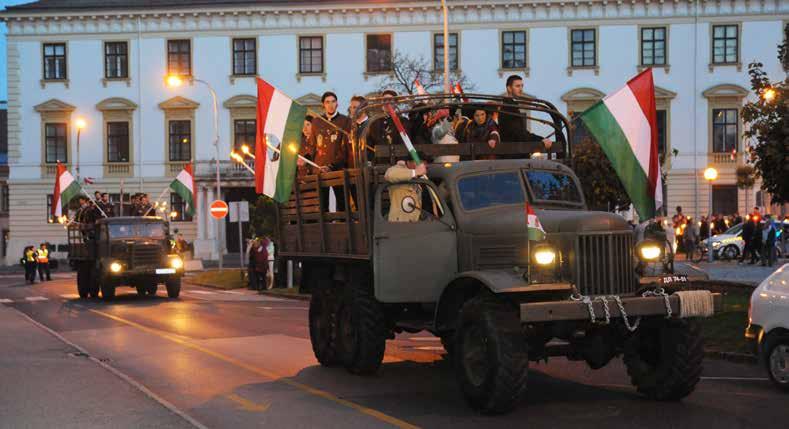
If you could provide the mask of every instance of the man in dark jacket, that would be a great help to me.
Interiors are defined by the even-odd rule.
[[[753,252],[752,245],[753,236],[754,232],[754,225],[753,221],[749,218],[747,218],[743,225],[742,230],[742,234],[741,236],[744,242],[743,252],[740,258],[739,263],[743,263],[748,255]]]
[[[346,152],[349,144],[349,136],[352,126],[351,120],[346,116],[339,113],[336,93],[327,90],[322,96],[322,102],[325,112],[320,118],[315,118],[312,123],[315,155],[314,162],[323,167],[323,172],[336,171],[346,168],[347,156]],[[333,187],[336,199],[336,205],[337,211],[345,211],[345,199],[342,187]],[[321,190],[320,196],[324,209],[328,209],[329,195],[328,189]]]
[[[551,149],[553,142],[549,139],[539,136],[528,131],[526,118],[522,117],[520,112],[515,103],[514,97],[523,97],[523,79],[518,75],[512,75],[507,78],[506,87],[508,97],[505,101],[513,104],[502,108],[499,117],[499,127],[502,141],[507,142],[526,142],[530,143],[527,149],[530,154],[538,152],[546,152]]]

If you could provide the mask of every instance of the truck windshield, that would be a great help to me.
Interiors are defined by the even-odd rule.
[[[524,196],[520,180],[517,173],[513,172],[502,172],[500,173],[484,174],[461,178],[458,182],[458,188],[461,203],[464,209],[468,211],[503,205],[520,204],[524,204]]]
[[[139,237],[159,239],[165,239],[165,227],[163,224],[153,223],[140,223],[138,224],[112,224],[108,225],[110,238],[126,238]]]
[[[525,171],[525,175],[535,200],[549,201],[554,202],[569,202],[575,204],[582,203],[580,193],[572,177],[566,174],[558,172],[540,171]]]

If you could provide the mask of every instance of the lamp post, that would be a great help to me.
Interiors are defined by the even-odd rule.
[[[213,125],[214,131],[214,142],[216,157],[215,165],[216,179],[216,198],[221,199],[220,165],[219,150],[218,112],[217,96],[215,91],[209,83],[203,80],[192,77],[191,80],[198,82],[206,86],[211,96],[212,100]],[[215,240],[219,266],[220,271],[223,269],[223,258],[222,249],[219,238],[219,234],[221,222],[218,218],[216,221],[216,230],[217,236]],[[167,86],[172,87],[182,86],[183,80],[179,75],[169,75],[166,79]]]
[[[445,0],[441,0],[441,4],[443,11],[443,47],[444,79],[444,89],[447,94],[451,92],[450,84],[449,79],[449,51],[448,28],[448,12]]]
[[[711,225],[712,213],[713,198],[712,185],[713,181],[717,179],[718,173],[716,169],[712,167],[708,167],[704,172],[704,179],[707,180],[710,186],[709,195],[709,205],[708,214],[709,216],[708,221],[710,224],[707,242],[708,254],[708,261],[713,262],[714,258],[712,244],[712,223]]]
[[[77,130],[76,147],[76,164],[75,168],[77,181],[79,184],[80,178],[80,143],[81,131],[86,125],[86,121],[82,118],[77,118],[74,123]]]

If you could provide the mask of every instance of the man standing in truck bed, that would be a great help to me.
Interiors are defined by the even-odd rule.
[[[346,167],[347,153],[349,141],[348,137],[352,127],[352,122],[348,117],[339,113],[336,93],[327,90],[322,96],[322,102],[325,112],[320,118],[314,118],[312,125],[314,144],[314,163],[324,167],[324,172],[341,170]],[[345,211],[345,201],[343,189],[339,187],[334,187],[337,211]],[[329,196],[328,189],[321,190],[320,197],[324,210],[328,209]]]
[[[506,84],[507,98],[505,102],[509,101],[514,104],[502,107],[499,117],[499,129],[502,141],[507,142],[525,142],[529,143],[527,150],[529,155],[536,153],[543,153],[550,150],[553,142],[549,139],[534,134],[529,131],[526,124],[527,119],[523,117],[515,104],[515,97],[523,97],[523,79],[518,75],[512,75],[508,77]]]

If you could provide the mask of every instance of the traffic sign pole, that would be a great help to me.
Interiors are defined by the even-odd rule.
[[[227,203],[222,200],[215,200],[210,204],[209,208],[209,212],[211,216],[215,219],[217,224],[216,233],[216,239],[219,265],[219,269],[222,270],[223,268],[223,263],[222,246],[219,244],[220,242],[219,238],[220,230],[222,224],[221,220],[227,216],[228,212],[228,207]]]

